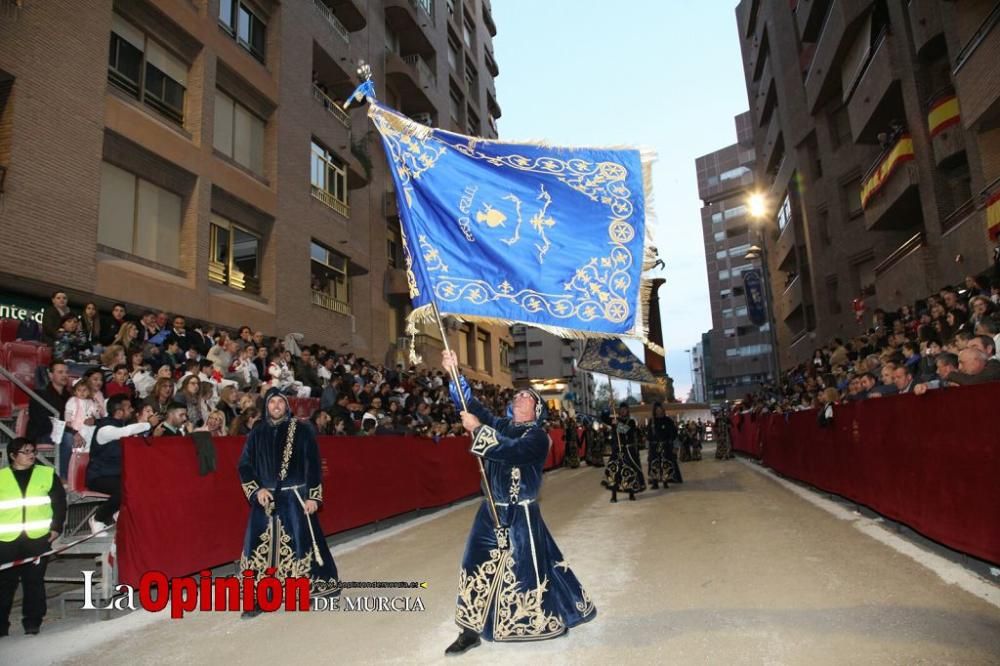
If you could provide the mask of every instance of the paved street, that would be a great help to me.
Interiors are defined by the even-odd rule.
[[[594,469],[584,468],[547,475],[541,509],[562,550],[599,608],[596,620],[557,640],[525,644],[485,644],[460,659],[466,664],[525,662],[578,664],[639,663],[729,664],[922,663],[987,664],[1000,662],[1000,610],[856,528],[859,523],[833,516],[745,462],[705,460],[683,466],[688,483],[611,505]],[[430,582],[421,595],[424,612],[378,613],[335,612],[279,613],[241,622],[235,614],[194,614],[176,622],[141,613],[122,619],[59,632],[59,622],[48,623],[40,638],[10,637],[2,649],[23,664],[34,663],[36,643],[45,641],[52,651],[47,659],[74,664],[188,664],[232,662],[259,664],[309,660],[337,663],[431,663],[444,660],[443,649],[458,633],[451,619],[460,557],[474,507],[469,503],[380,535],[334,549],[343,579],[417,580]],[[986,597],[997,590],[982,582]]]

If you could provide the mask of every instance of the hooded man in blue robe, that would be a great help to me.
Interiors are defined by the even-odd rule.
[[[462,424],[472,437],[472,453],[482,459],[495,500],[501,527],[495,530],[486,499],[481,503],[469,535],[461,567],[455,622],[462,628],[461,635],[446,649],[446,655],[460,654],[481,644],[481,638],[494,641],[529,641],[559,637],[571,627],[596,617],[596,608],[568,565],[542,519],[537,500],[550,441],[543,427],[545,407],[539,395],[530,389],[515,392],[511,413],[505,418],[496,417],[473,397],[464,377],[459,376],[459,386],[451,384],[452,399],[461,410],[461,390],[469,410],[462,413]],[[455,352],[445,351],[441,362],[445,369],[459,368]]]
[[[323,502],[322,474],[318,449],[313,430],[306,422],[301,424],[292,416],[287,398],[276,389],[270,389],[265,396],[266,417],[257,424],[247,437],[238,467],[243,489],[251,508],[239,571],[252,570],[259,582],[273,568],[273,577],[283,581],[287,578],[309,578],[311,597],[339,593],[336,568],[316,513]],[[254,617],[261,612],[258,607],[243,613],[244,618]]]

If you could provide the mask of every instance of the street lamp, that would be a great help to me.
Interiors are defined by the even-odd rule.
[[[769,336],[771,348],[771,366],[774,380],[780,388],[782,384],[779,364],[776,328],[773,309],[773,298],[767,258],[764,224],[767,217],[767,200],[764,194],[756,192],[749,195],[747,204],[751,217],[757,220],[757,228],[760,245],[752,245],[744,258],[752,262],[760,259],[762,279],[764,283],[765,308],[768,319]]]

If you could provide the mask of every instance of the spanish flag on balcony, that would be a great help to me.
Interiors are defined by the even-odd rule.
[[[997,192],[993,193],[987,201],[986,207],[987,227],[990,239],[995,242],[1000,242],[1000,189]]]
[[[930,136],[935,137],[940,133],[954,125],[960,122],[960,116],[958,100],[955,95],[949,95],[939,99],[933,103],[928,112],[928,120]]]
[[[861,196],[862,209],[866,207],[869,201],[884,185],[899,166],[915,158],[912,139],[909,134],[903,134],[889,153],[885,155],[878,165],[862,183]]]

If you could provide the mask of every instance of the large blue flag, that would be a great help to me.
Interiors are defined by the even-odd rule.
[[[569,148],[486,140],[426,127],[372,100],[368,112],[382,137],[397,193],[414,321],[431,319],[430,303],[436,302],[440,311],[468,320],[505,324],[519,322],[542,328],[563,337],[628,336],[646,340],[645,300],[649,298],[649,288],[640,275],[656,258],[648,238],[650,157],[635,149]]]

